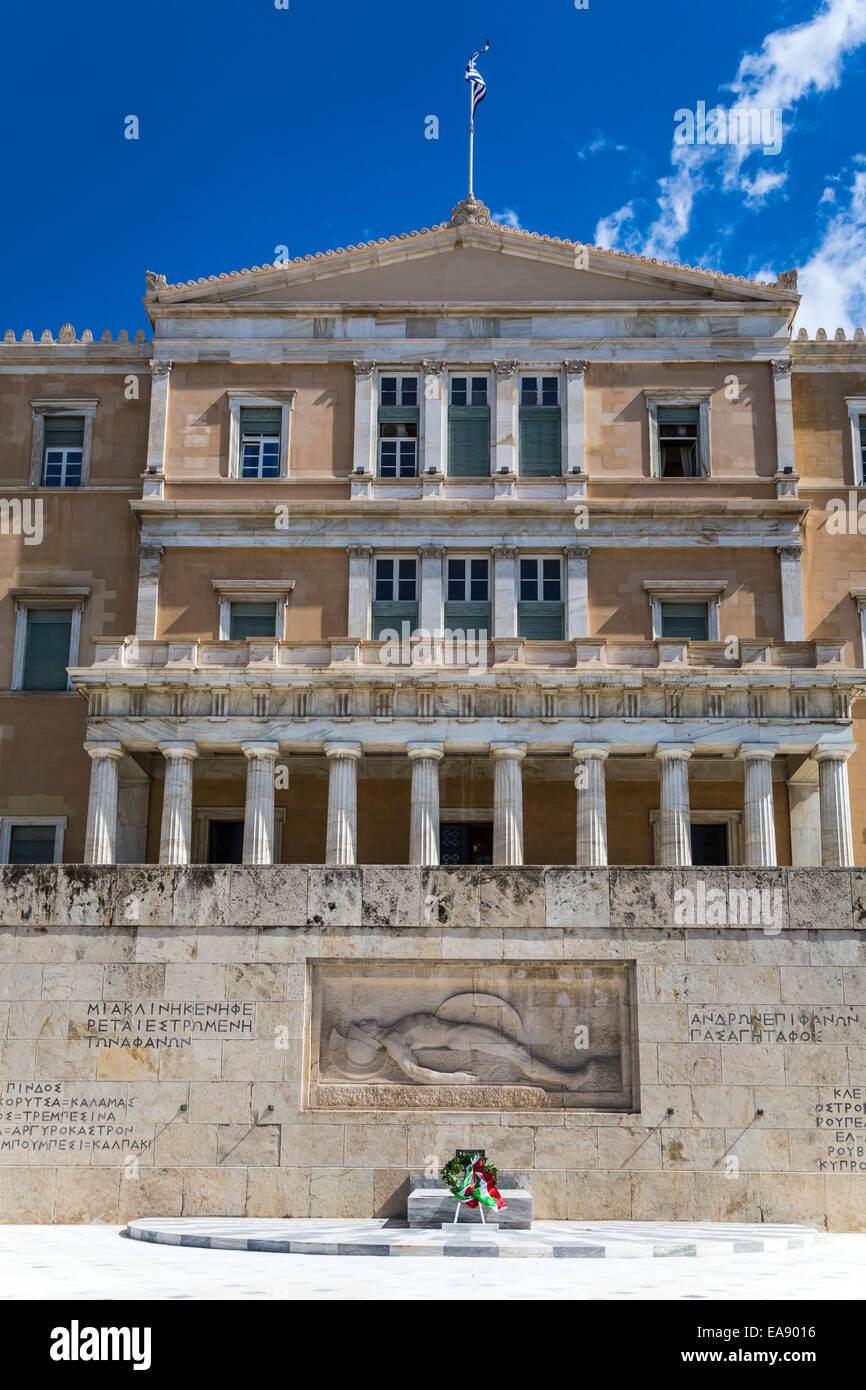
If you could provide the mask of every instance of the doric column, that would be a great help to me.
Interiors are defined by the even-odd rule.
[[[165,774],[159,858],[160,864],[185,865],[190,863],[193,789],[193,763],[198,755],[194,744],[162,744],[159,748],[165,760]]]
[[[606,801],[605,771],[604,764],[609,750],[603,746],[574,744],[572,754],[575,760],[575,784],[577,793],[576,848],[576,865],[602,866],[607,864]]]
[[[374,462],[376,433],[375,427],[374,372],[376,363],[369,361],[355,361],[353,365],[355,374],[355,399],[354,420],[353,471],[366,473],[375,472]]]
[[[165,360],[152,360],[150,364],[151,372],[151,390],[149,424],[146,466],[146,475],[154,479],[163,479],[165,471],[165,449],[166,445],[170,379],[172,362]]]
[[[447,405],[445,385],[445,362],[425,360],[422,364],[424,393],[423,420],[423,437],[421,449],[421,467],[424,472],[447,473]]]
[[[691,844],[688,769],[688,762],[693,750],[690,745],[666,745],[658,744],[654,753],[660,765],[660,863],[664,865],[687,866],[691,864]]]
[[[247,774],[244,825],[243,864],[274,864],[274,765],[279,752],[277,743],[252,743],[242,745],[242,750],[247,760]]]
[[[84,743],[85,751],[92,757],[85,851],[85,863],[95,865],[108,865],[117,863],[118,780],[119,764],[124,749],[118,744]]]
[[[565,414],[566,436],[566,445],[563,461],[563,471],[567,474],[583,474],[585,470],[584,393],[585,376],[587,365],[586,360],[566,360],[564,364],[566,375],[566,410]]]
[[[792,403],[792,359],[778,360],[772,362],[777,446],[777,470],[781,474],[786,467],[795,469],[793,416]]]
[[[156,545],[140,545],[138,549],[139,557],[139,571],[135,636],[139,638],[153,640],[157,634],[157,626],[160,572],[163,547]]]
[[[751,867],[768,867],[777,865],[772,767],[775,748],[770,745],[740,745],[737,756],[744,762],[744,863]]]
[[[494,832],[493,857],[495,865],[522,865],[524,861],[523,836],[523,808],[521,763],[526,753],[526,746],[522,744],[491,744],[491,755],[494,761]]]
[[[439,865],[439,763],[443,756],[443,745],[411,743],[406,746],[412,764],[410,831],[410,863],[414,865]]]
[[[589,637],[588,584],[588,563],[591,547],[587,546],[572,546],[565,549],[566,565],[566,640]]]
[[[776,547],[780,562],[780,575],[783,622],[783,637],[785,641],[800,642],[805,640],[801,565],[802,545]]]
[[[419,625],[431,642],[442,632],[444,622],[444,610],[443,561],[445,553],[444,547],[435,545],[422,546],[419,553],[420,565]]]
[[[494,447],[491,451],[493,473],[517,473],[518,453],[517,447],[518,429],[517,361],[502,360],[494,362],[496,398]]]
[[[826,867],[848,867],[854,864],[851,814],[847,767],[847,761],[853,750],[847,749],[823,748],[819,746],[813,754],[818,763],[819,779],[822,865]]]
[[[329,785],[326,842],[326,863],[330,865],[354,865],[357,861],[357,762],[361,755],[361,745],[357,743],[326,743],[324,749],[329,762]]]
[[[348,636],[368,641],[371,633],[371,566],[372,548],[368,546],[349,546],[348,551],[349,561]]]
[[[493,587],[493,637],[498,638],[514,637],[517,633],[517,547],[500,546],[492,548],[494,566]]]

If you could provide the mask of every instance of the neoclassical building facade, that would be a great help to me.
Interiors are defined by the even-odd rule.
[[[439,227],[178,285],[149,272],[145,302],[153,337],[8,334],[0,346],[3,600],[0,858],[7,862],[155,863],[850,865],[866,859],[866,752],[862,751],[866,553],[860,527],[866,453],[866,339],[796,335],[796,273],[766,284],[497,226],[481,203],[461,203]]]

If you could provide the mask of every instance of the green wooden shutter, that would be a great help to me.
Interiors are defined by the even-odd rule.
[[[413,423],[418,424],[420,419],[420,411],[418,407],[390,406],[380,406],[378,416],[380,424],[385,423]]]
[[[519,471],[521,476],[534,477],[561,475],[561,412],[559,407],[521,407],[519,413]]]
[[[490,477],[490,407],[451,406],[449,412],[449,439],[448,472],[451,477]]]
[[[380,640],[383,631],[396,632],[401,641],[403,636],[403,622],[409,623],[409,635],[417,629],[419,604],[411,601],[379,600],[372,603],[372,640]]]
[[[84,417],[73,416],[45,415],[44,420],[44,430],[43,434],[44,448],[83,448],[85,422]]]
[[[28,612],[27,625],[27,639],[23,688],[31,690],[66,690],[68,686],[67,667],[69,663],[69,656],[72,609],[48,610],[33,609]]]
[[[518,636],[532,640],[564,640],[564,608],[562,602],[519,602],[518,607]]]
[[[697,434],[699,411],[698,407],[686,406],[657,406],[657,416],[660,429],[664,426],[668,427],[684,425],[689,426]]]
[[[240,420],[241,436],[248,434],[255,434],[276,437],[280,437],[282,424],[282,407],[242,407],[240,411]]]
[[[445,627],[450,631],[473,632],[478,634],[474,640],[489,640],[491,633],[491,603],[462,601],[460,602],[446,602],[444,608]],[[487,633],[487,639],[481,637],[481,633]]]
[[[708,641],[708,608],[706,603],[671,603],[661,603],[661,634],[663,638],[686,639]]]
[[[39,825],[16,825],[11,828],[9,851],[9,864],[51,864],[54,860],[54,853],[56,829],[54,825],[43,826]]]
[[[276,605],[272,603],[231,603],[230,640],[242,640],[252,637],[267,637],[274,638],[276,634]]]

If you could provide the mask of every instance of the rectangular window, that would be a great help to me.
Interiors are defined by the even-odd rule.
[[[280,476],[280,458],[282,419],[282,407],[240,407],[240,476],[244,478],[275,478]]]
[[[85,420],[83,416],[48,415],[44,416],[42,485],[52,487],[77,487],[81,485],[84,442]]]
[[[709,640],[709,617],[708,604],[699,602],[662,602],[660,606],[661,610],[661,637],[668,638],[705,641]]]
[[[665,477],[678,477],[689,478],[702,475],[699,445],[699,406],[666,406],[658,405],[657,410],[657,420],[660,476]]]
[[[490,477],[490,409],[488,399],[488,381],[486,377],[459,376],[451,378],[448,429],[448,474],[454,477]]]
[[[17,824],[10,827],[9,864],[50,864],[55,861],[56,825],[37,825]]]
[[[525,557],[520,559],[518,615],[518,636],[535,640],[564,640],[564,606],[562,600],[561,562],[558,558],[546,557]]]
[[[474,633],[473,642],[487,641],[491,628],[489,561],[486,557],[449,557],[447,563],[445,614],[445,627],[451,632]]]
[[[521,476],[532,477],[555,476],[561,474],[562,459],[561,414],[559,403],[559,382],[556,376],[533,376],[521,378],[519,421],[519,471]]]
[[[416,477],[418,470],[418,440],[420,419],[417,378],[408,376],[382,376],[379,383],[379,405],[378,418],[379,440],[378,450],[379,476],[385,478]]]
[[[69,664],[72,620],[73,613],[71,608],[52,610],[34,608],[27,611],[27,629],[24,667],[23,688],[27,690],[55,691],[68,689],[67,668]]]
[[[417,562],[413,557],[377,557],[375,564],[374,595],[372,610],[372,640],[379,640],[384,632],[396,632],[402,637],[404,622],[409,625],[410,632],[417,628],[418,618],[417,585]]]
[[[230,606],[230,640],[243,640],[256,637],[276,638],[276,603],[256,603],[232,602]]]
[[[866,482],[866,414],[860,414],[859,419],[860,462],[861,468],[860,477],[862,481]]]
[[[726,824],[700,824],[692,823],[690,829],[693,866],[728,866],[728,828]]]
[[[418,381],[416,377],[410,376],[383,376],[380,380],[380,406],[387,407],[418,407]]]

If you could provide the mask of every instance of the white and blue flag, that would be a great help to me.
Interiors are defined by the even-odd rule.
[[[486,94],[486,84],[476,65],[478,58],[490,48],[489,40],[484,49],[480,50],[473,55],[466,67],[466,79],[471,85],[471,119],[474,119],[475,110]]]

